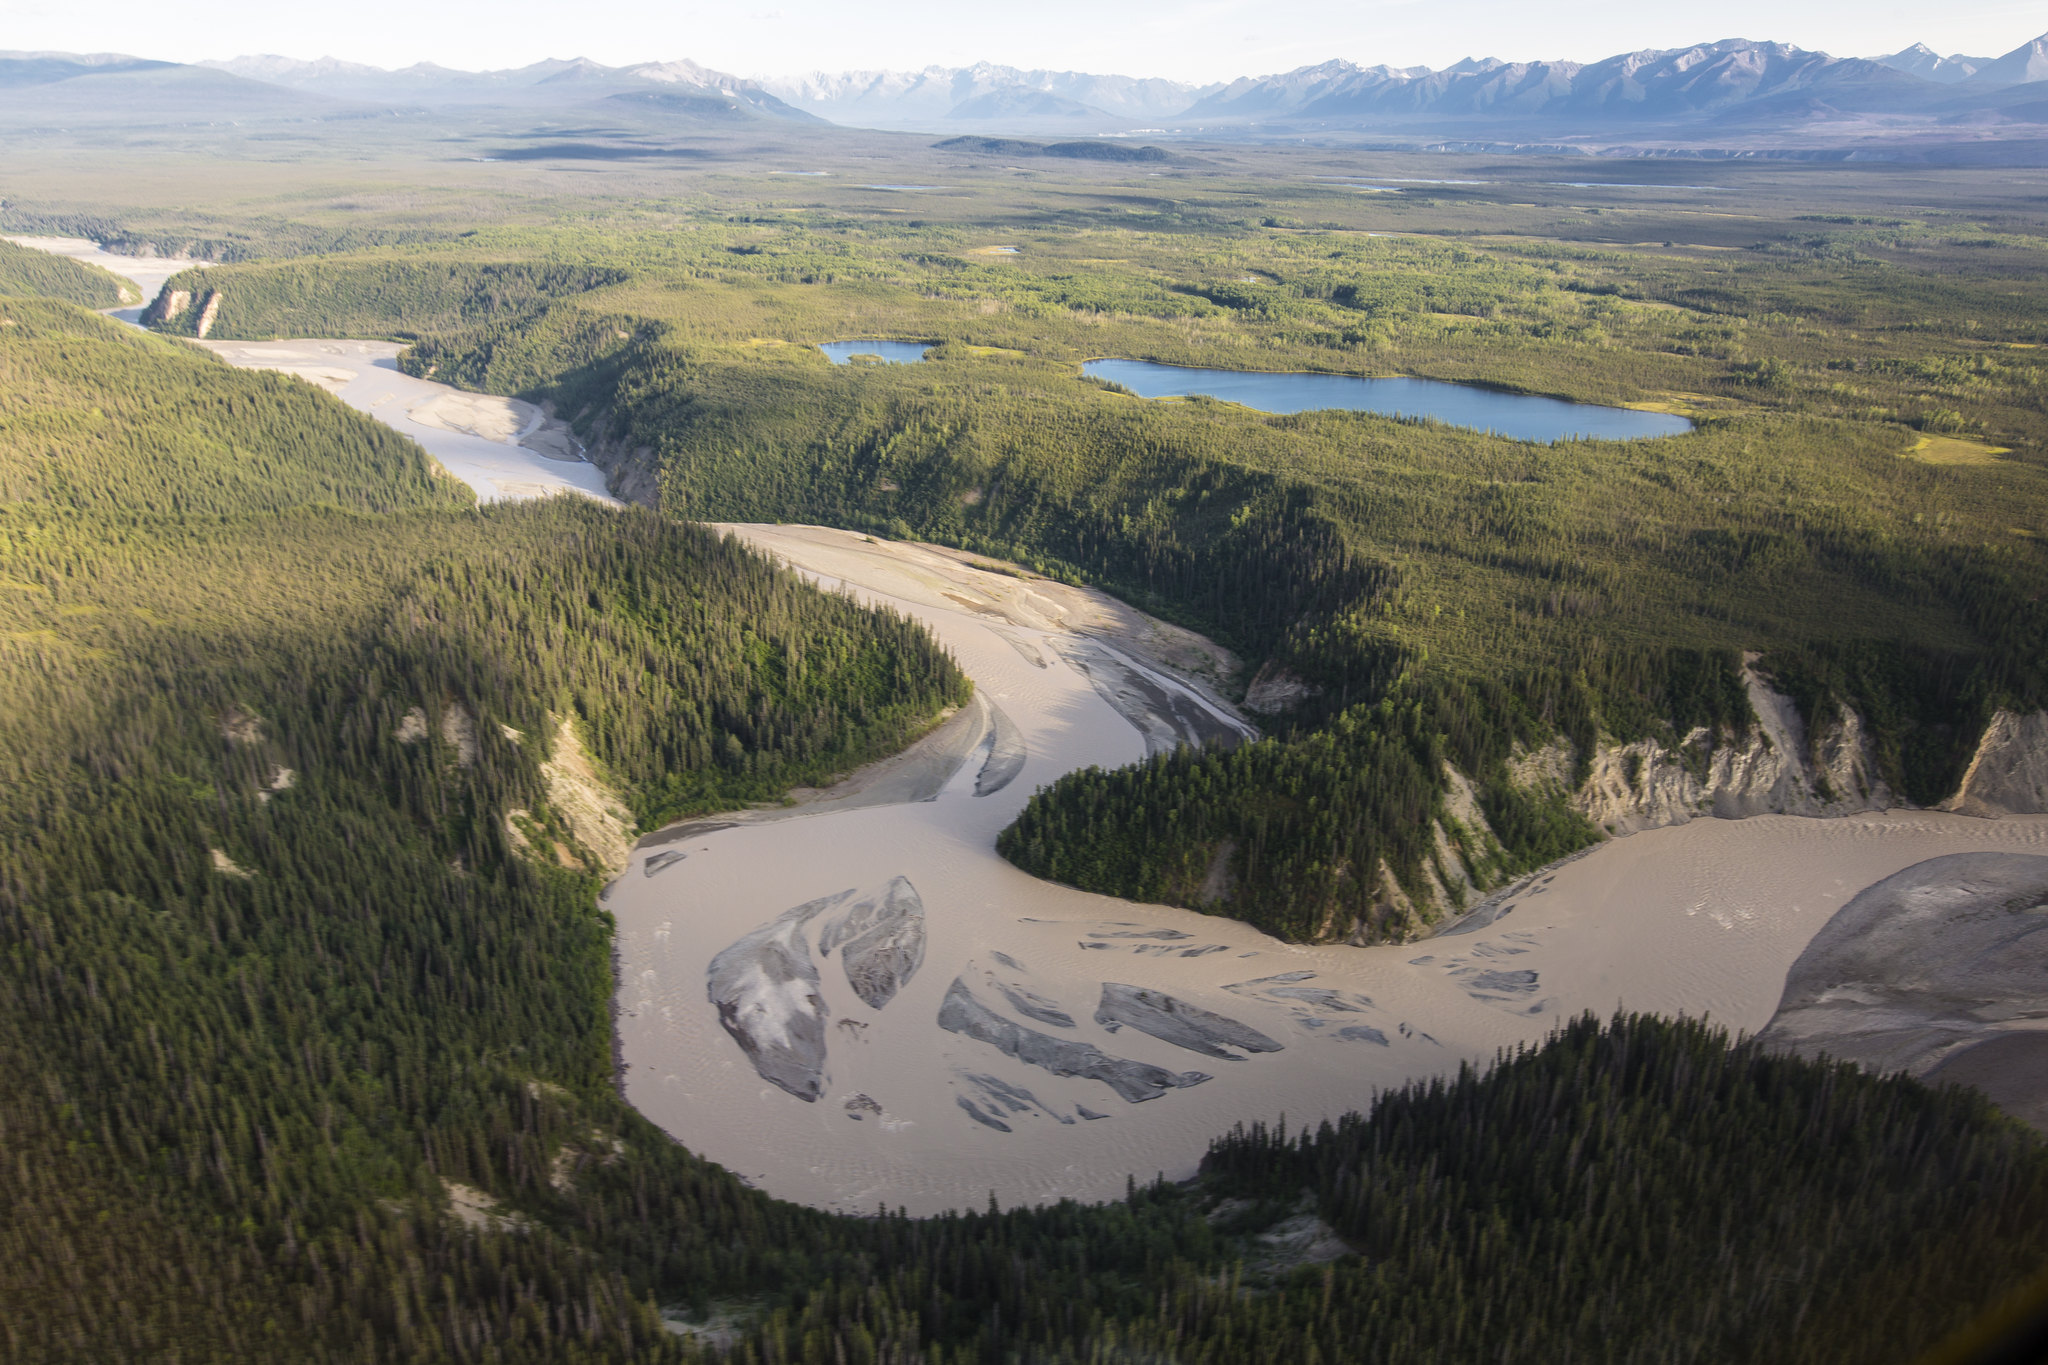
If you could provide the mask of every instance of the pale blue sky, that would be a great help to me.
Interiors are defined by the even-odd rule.
[[[585,56],[610,64],[683,58],[747,75],[989,62],[1207,80],[1278,71],[1328,59],[1441,66],[1466,56],[1589,60],[1622,51],[1736,37],[1777,40],[1845,55],[1874,55],[1921,40],[1941,51],[1997,56],[2048,28],[2048,9],[2037,0],[1987,0],[1932,6],[1900,0],[1719,0],[1715,3],[1646,4],[1639,0],[1534,5],[1525,0],[1178,0],[1023,0],[1008,7],[977,0],[738,0],[718,5],[647,0],[351,0],[338,4],[219,0],[198,7],[151,0],[0,0],[0,47],[127,52],[182,61],[268,51],[303,57],[329,55],[391,67],[425,59],[468,69],[516,65],[550,56]]]

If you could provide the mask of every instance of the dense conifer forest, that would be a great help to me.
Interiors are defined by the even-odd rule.
[[[571,726],[640,824],[777,796],[894,749],[967,693],[954,665],[909,623],[812,590],[680,517],[806,519],[947,541],[1101,584],[1287,670],[1318,690],[1259,743],[1062,781],[1004,837],[1021,864],[1084,885],[1186,902],[1217,847],[1236,849],[1234,915],[1310,938],[1374,859],[1412,877],[1451,762],[1475,780],[1505,866],[1544,861],[1593,837],[1563,806],[1498,780],[1516,745],[1746,724],[1742,649],[1810,707],[1839,698],[1866,710],[1902,790],[1945,791],[1990,706],[2044,701],[2041,419],[2031,238],[1941,224],[1809,224],[1737,258],[1519,242],[1456,242],[1362,238],[1322,190],[1285,204],[1157,198],[1053,209],[1022,263],[979,256],[983,233],[796,206],[547,230],[265,220],[231,241],[214,225],[101,226],[259,261],[173,282],[222,297],[214,335],[418,336],[406,363],[450,382],[549,401],[659,491],[660,512],[564,501],[480,508],[408,443],[299,381],[246,373],[51,301],[0,300],[0,1067],[0,1353],[24,1360],[559,1362],[727,1358],[753,1365],[1009,1365],[1030,1362],[1906,1361],[2048,1260],[2048,1147],[1972,1093],[1767,1054],[1696,1021],[1575,1019],[1542,1048],[1392,1095],[1330,1128],[1223,1135],[1191,1183],[1142,1182],[1111,1205],[847,1219],[777,1202],[677,1146],[618,1097],[612,1052],[610,932],[596,859],[549,803],[539,764]],[[1272,419],[1206,402],[1149,403],[1076,379],[1072,361],[1103,350],[1163,359],[1481,376],[1571,397],[1684,405],[1701,430],[1669,442],[1532,447],[1437,427],[1338,414]],[[926,366],[829,368],[802,343],[869,334],[940,342]],[[305,253],[378,246],[329,274]]]
[[[58,299],[92,308],[113,308],[136,299],[123,297],[122,281],[102,269],[63,257],[24,247],[10,241],[0,240],[0,297],[41,297]]]
[[[893,750],[967,692],[963,677],[920,629],[807,587],[707,531],[571,500],[480,509],[408,442],[296,380],[246,372],[54,303],[10,300],[0,338],[7,499],[0,509],[0,661],[6,694],[0,897],[0,1047],[20,1084],[8,1088],[5,1331],[23,1359],[341,1357],[481,1331],[557,1359],[545,1341],[663,1339],[615,1278],[598,1277],[566,1246],[504,1262],[417,1215],[447,1200],[433,1174],[499,1187],[507,1140],[534,1125],[581,1144],[627,1120],[610,1087],[608,922],[594,902],[597,870],[549,807],[537,770],[560,723],[574,724],[644,822],[768,798]],[[580,1287],[523,1328],[530,1307],[463,1305],[463,1298],[538,1275]],[[512,856],[515,811],[569,854],[558,868]],[[635,1139],[679,1170],[698,1170],[641,1125]],[[442,1269],[410,1284],[396,1265],[415,1253]],[[545,1138],[526,1176],[551,1190]],[[728,1176],[703,1175],[705,1199],[736,1189]],[[443,1249],[404,1250],[423,1231]]]
[[[1496,876],[1538,865],[1597,836],[1560,799],[1510,782],[1509,760],[1564,736],[1584,763],[1597,742],[1654,737],[1676,750],[1695,726],[1738,737],[1754,722],[1738,671],[1743,652],[1812,718],[1857,711],[1891,789],[1922,805],[1952,793],[1993,710],[2048,705],[2048,497],[2034,316],[2016,308],[2027,238],[1964,239],[1929,227],[1851,225],[1762,242],[1741,258],[1372,236],[1213,217],[1175,229],[1161,219],[1046,234],[1014,262],[964,251],[959,228],[902,229],[789,213],[774,221],[697,219],[684,234],[509,234],[478,253],[523,241],[551,295],[424,334],[403,359],[415,374],[553,403],[669,513],[709,520],[809,520],[955,544],[1101,585],[1148,609],[1207,631],[1311,692],[1251,750],[1066,777],[1036,800],[1002,846],[1026,870],[1085,888],[1227,913],[1288,937],[1414,932],[1399,891],[1427,900],[1428,823],[1446,816],[1445,758],[1476,784]],[[1650,441],[1532,444],[1426,423],[1334,412],[1274,417],[1211,401],[1149,402],[1075,376],[1074,359],[1107,351],[1172,362],[1421,372],[1607,401],[1651,395],[1694,418],[1692,434]],[[501,269],[424,249],[382,279],[357,257],[339,263],[328,316],[360,333],[389,334],[409,281]],[[833,367],[801,342],[851,329],[934,341],[923,365]],[[187,277],[251,308],[279,306],[276,282],[310,266],[219,268]],[[250,334],[286,333],[288,314],[242,313]],[[1218,855],[1230,863],[1222,900],[1198,896]]]
[[[195,269],[178,275],[173,287],[190,295],[185,307],[156,321],[159,330],[182,335],[194,335],[207,300],[217,294],[221,300],[207,335],[221,340],[342,335],[412,338],[483,325],[516,328],[532,322],[547,301],[626,281],[627,273],[620,269],[519,261],[395,260],[386,255],[255,263],[232,270]]]

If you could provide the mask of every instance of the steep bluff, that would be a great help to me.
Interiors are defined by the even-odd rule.
[[[1341,922],[1334,906],[1316,934],[1318,941],[1342,941],[1362,946],[1385,941],[1389,936],[1404,938],[1419,936],[1431,923],[1467,908],[1476,894],[1483,894],[1506,880],[1509,857],[1483,812],[1474,784],[1447,762],[1443,770],[1446,786],[1442,806],[1430,829],[1430,856],[1423,862],[1419,886],[1405,887],[1384,858],[1374,872],[1373,902],[1368,912]]]
[[[1941,809],[1972,815],[1991,816],[2048,812],[2048,711],[2022,715],[2001,709],[1991,719],[1955,795],[1941,805]]]
[[[161,290],[140,315],[141,326],[155,328],[171,319],[181,315],[190,307],[193,297],[190,291],[174,289],[166,287]]]
[[[1761,723],[1743,737],[1693,731],[1672,751],[1653,740],[1602,744],[1591,757],[1589,777],[1571,795],[1571,805],[1606,832],[1618,835],[1685,822],[1700,816],[1735,818],[1772,813],[1829,817],[1910,805],[1894,793],[1879,774],[1863,723],[1854,711],[1842,707],[1808,743],[1798,713],[1781,694],[1766,693],[1777,714],[1758,706]],[[1937,808],[1982,817],[2048,813],[2048,711],[2023,714],[2000,710],[1989,722],[1957,791]],[[1529,786],[1571,771],[1575,753],[1560,741],[1517,760],[1517,778]]]
[[[1696,727],[1670,747],[1654,737],[1630,742],[1603,741],[1590,757],[1587,776],[1571,794],[1571,806],[1602,830],[1617,835],[1682,823],[1698,817],[1739,818],[1763,814],[1838,816],[1902,804],[1883,778],[1862,719],[1845,705],[1811,730],[1790,698],[1776,691],[1756,672],[1753,655],[1745,659],[1743,679],[1755,720],[1744,734]],[[1573,768],[1577,755],[1560,740],[1551,749],[1519,760],[1515,776],[1526,785],[1537,785]]]
[[[153,329],[180,332],[189,327],[191,335],[206,339],[214,325],[224,299],[219,290],[207,290],[196,293],[167,287],[161,290],[140,315],[140,325]]]
[[[1585,762],[1585,778],[1574,785],[1580,755],[1565,738],[1517,754],[1509,765],[1509,780],[1523,789],[1560,798],[1610,837],[1707,818],[1737,819],[1766,813],[1834,817],[1909,805],[1884,780],[1862,717],[1846,706],[1812,727],[1791,700],[1756,672],[1754,655],[1745,660],[1744,680],[1755,719],[1745,732],[1696,728],[1672,744],[1653,738],[1624,742],[1604,736]],[[1404,886],[1384,864],[1377,870],[1378,921],[1416,933],[1507,881],[1499,846],[1462,774],[1446,769],[1450,787],[1434,831],[1437,852],[1416,885]],[[2048,813],[2048,712],[2019,713],[2001,710],[1992,717],[1957,791],[1939,809],[1983,817]],[[1322,937],[1370,942],[1366,927],[1332,925]]]
[[[506,833],[513,846],[537,859],[608,875],[623,871],[631,856],[635,820],[619,795],[599,773],[574,724],[550,712],[553,744],[539,771],[546,784],[547,808],[539,814],[524,809],[508,812]],[[507,728],[506,736],[518,743],[525,737]],[[460,714],[467,723],[467,713],[451,707],[450,716]]]
[[[591,427],[584,453],[587,460],[601,470],[611,491],[622,500],[657,509],[660,505],[660,465],[652,446],[634,446],[616,434],[607,414],[602,414]],[[543,408],[551,416],[555,415],[552,403],[542,403]]]

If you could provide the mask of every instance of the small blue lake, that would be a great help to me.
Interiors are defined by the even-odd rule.
[[[855,356],[877,357],[885,363],[911,364],[921,362],[932,343],[877,340],[851,340],[823,343],[818,346],[833,364],[845,365]]]
[[[1088,376],[1114,382],[1145,398],[1206,396],[1277,415],[1336,409],[1424,419],[1521,440],[1545,443],[1577,438],[1612,440],[1669,436],[1689,432],[1693,425],[1683,417],[1496,391],[1468,385],[1412,378],[1364,378],[1331,374],[1250,372],[1186,367],[1115,358],[1087,361],[1082,368]]]

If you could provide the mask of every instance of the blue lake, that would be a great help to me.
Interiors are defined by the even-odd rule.
[[[921,362],[931,343],[876,340],[852,340],[822,343],[818,346],[833,364],[846,364],[856,355],[877,356],[884,362],[908,364]]]
[[[1085,362],[1084,374],[1116,383],[1145,398],[1206,396],[1277,415],[1336,409],[1424,419],[1527,441],[1546,443],[1575,438],[1635,439],[1684,434],[1693,428],[1684,417],[1495,391],[1467,385],[1413,378],[1364,378],[1330,374],[1254,372],[1193,368],[1114,358]]]

